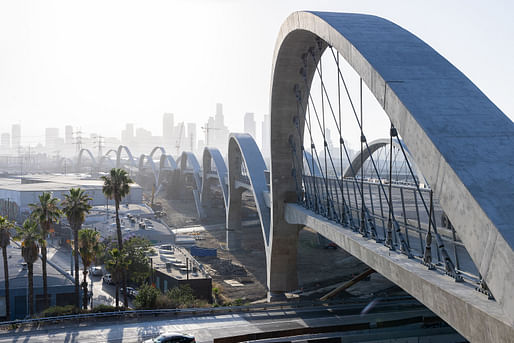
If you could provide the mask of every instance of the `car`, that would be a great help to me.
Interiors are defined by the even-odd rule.
[[[101,266],[95,266],[91,268],[91,275],[94,276],[101,276],[103,275],[103,271]]]
[[[108,284],[113,284],[113,282],[111,274],[108,273],[104,275],[102,279],[103,281],[104,282]]]
[[[195,337],[191,335],[172,332],[168,332],[170,333],[164,333],[155,338],[144,341],[144,343],[196,343]]]
[[[127,291],[128,291],[127,295],[132,298],[135,298],[137,296],[138,292],[137,290],[132,287],[127,287]],[[124,287],[120,288],[120,293],[123,294],[124,294]]]

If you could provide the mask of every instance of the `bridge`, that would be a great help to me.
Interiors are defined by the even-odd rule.
[[[192,189],[199,217],[205,216],[203,209],[212,199],[212,187],[220,187],[226,214],[228,248],[237,248],[236,234],[241,228],[241,194],[248,190],[253,196],[259,217],[266,254],[267,284],[270,301],[298,288],[296,262],[298,232],[305,225],[332,241],[408,292],[471,341],[509,342],[514,336],[514,191],[513,168],[514,124],[463,74],[422,40],[390,21],[370,15],[312,12],[296,12],[289,16],[281,27],[274,52],[270,106],[271,120],[271,163],[268,169],[253,139],[246,134],[231,134],[225,161],[221,152],[211,146],[204,150],[201,167],[193,153],[184,152],[176,161],[159,146],[136,159],[125,145],[107,153],[116,155],[115,161],[106,156],[98,161],[85,149],[78,156],[77,167],[87,154],[94,165],[123,167],[141,174],[150,170],[157,193],[168,171]],[[383,111],[385,138],[368,142],[367,112],[363,107],[363,96],[371,95]],[[353,129],[359,138],[360,150],[356,156],[351,156],[344,134]],[[337,133],[338,143],[335,147],[328,141],[328,131]],[[157,151],[161,157],[154,161]]]

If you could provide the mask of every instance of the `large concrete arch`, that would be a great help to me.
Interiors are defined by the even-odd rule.
[[[512,176],[514,156],[514,124],[467,78],[450,63],[420,39],[392,22],[375,16],[356,14],[309,12],[295,12],[285,20],[278,35],[273,64],[271,100],[271,155],[272,225],[270,247],[271,251],[268,269],[268,285],[270,292],[282,292],[296,287],[296,240],[292,239],[298,230],[298,225],[288,224],[284,218],[286,202],[295,202],[295,183],[290,172],[293,167],[289,142],[292,137],[299,147],[304,138],[297,134],[296,122],[303,129],[302,113],[298,114],[295,86],[303,96],[301,100],[305,106],[311,81],[321,54],[329,45],[335,48],[360,76],[380,103],[408,147],[416,164],[440,199],[441,206],[448,216],[498,303],[500,310],[485,314],[478,305],[470,305],[464,300],[461,307],[436,299],[439,294],[443,300],[448,293],[444,290],[432,288],[434,299],[421,290],[414,290],[412,280],[395,280],[399,285],[406,289],[468,337],[472,333],[485,339],[498,338],[507,331],[478,330],[476,324],[488,322],[490,330],[499,321],[514,323],[514,228],[514,180]],[[316,60],[307,59],[307,86],[299,71],[304,67],[302,57],[311,47],[316,53]],[[476,320],[460,321],[452,316],[456,308],[467,308]]]
[[[85,148],[84,148],[79,151],[79,152],[77,160],[77,170],[81,170],[80,169],[82,166],[82,157],[85,152],[89,157],[91,160],[92,164],[96,169],[97,163],[97,162],[93,154],[89,149]]]
[[[175,170],[178,168],[175,160],[171,155],[161,154],[159,164],[159,168],[161,171],[164,170]]]
[[[193,187],[192,191],[197,210],[198,217],[203,218],[205,217],[201,202],[202,179],[201,172],[201,168],[195,155],[191,152],[184,151],[178,159],[177,162],[180,172],[178,176],[178,184],[175,185],[175,187],[184,187],[186,179],[186,175],[189,174],[193,177]]]
[[[362,161],[364,162],[369,159],[370,155],[379,149],[389,145],[391,140],[387,138],[380,138],[368,143],[368,149],[364,149],[362,153]],[[417,177],[419,181],[423,183],[426,182],[424,177],[421,172],[417,166],[417,164],[413,163],[413,158],[409,150],[405,145],[401,139],[399,144],[395,138],[392,142],[394,148],[401,149],[400,143],[406,153],[407,157],[413,168],[413,172]],[[344,177],[354,177],[360,170],[362,166],[361,163],[361,155],[360,150],[354,157],[351,162],[351,167],[349,166],[346,168],[343,174]]]
[[[314,176],[321,176],[321,171],[319,165],[310,152],[304,150],[304,159],[307,164],[308,168],[309,175]]]
[[[225,209],[228,204],[228,185],[225,178],[228,176],[227,167],[220,151],[216,148],[205,147],[202,158],[203,173],[202,182],[201,200],[204,207],[209,199],[210,193],[210,187],[216,179],[221,187]],[[216,169],[217,178],[211,178],[212,171],[212,164],[213,162]]]
[[[129,158],[129,160],[130,166],[135,168],[137,167],[136,162],[130,150],[127,146],[123,145],[120,145],[117,150],[117,155],[116,166],[117,168],[121,168],[121,155],[124,150]]]
[[[151,155],[149,155],[141,154],[138,161],[138,171],[139,175],[143,174],[145,168],[149,165],[152,171],[154,178],[154,186],[157,188],[159,184],[159,180],[160,168],[157,168],[157,167]],[[154,152],[154,150],[151,151]]]
[[[237,186],[241,175],[242,165],[245,166],[250,187],[254,198],[261,226],[266,254],[269,255],[270,225],[270,211],[266,204],[264,193],[268,191],[268,186],[266,180],[265,172],[267,168],[261,153],[255,141],[250,134],[243,133],[232,133],[229,138],[228,151],[228,186],[229,196],[228,205],[226,209],[227,217],[226,221],[227,229],[227,244],[230,250],[231,245],[237,248],[239,244],[235,236],[236,241],[230,237],[232,232],[237,232],[241,227],[241,194],[246,188]]]

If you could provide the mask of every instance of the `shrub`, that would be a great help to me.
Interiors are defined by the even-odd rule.
[[[67,305],[65,306],[53,306],[48,308],[41,312],[40,316],[43,317],[49,317],[60,316],[76,314],[80,312],[74,305]]]
[[[155,302],[155,307],[153,308],[160,309],[166,309],[173,308],[173,306],[172,302],[170,298],[163,294],[159,294],[156,299]]]
[[[116,307],[114,306],[107,305],[103,304],[101,304],[96,306],[89,312],[94,313],[113,312],[117,311]]]
[[[157,297],[162,293],[159,290],[152,286],[147,284],[145,284],[139,288],[138,293],[134,301],[136,308],[141,309],[155,309]]]

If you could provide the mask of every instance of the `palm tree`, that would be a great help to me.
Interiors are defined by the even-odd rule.
[[[116,299],[116,309],[119,309],[119,281],[125,274],[130,262],[127,258],[125,251],[114,248],[109,251],[109,256],[106,262],[108,268],[111,273],[116,285],[115,297]],[[124,295],[128,294],[127,293],[127,288],[124,284]],[[126,303],[124,307],[128,307]]]
[[[7,320],[10,320],[10,307],[9,278],[9,274],[7,256],[7,247],[10,243],[11,234],[10,231],[14,226],[14,223],[13,223],[4,217],[0,216],[0,246],[2,249],[3,262],[4,274],[5,292],[6,310],[6,316]]]
[[[44,239],[42,240],[41,249],[42,272],[43,282],[43,289],[45,305],[47,308],[49,305],[48,289],[47,280],[47,256],[46,239],[51,229],[52,222],[57,224],[62,213],[58,207],[58,203],[59,199],[52,197],[52,194],[48,192],[43,192],[39,197],[39,203],[29,205],[32,209],[31,217],[40,225]]]
[[[27,264],[28,274],[28,278],[29,296],[28,300],[29,306],[29,315],[32,317],[34,313],[34,300],[33,277],[33,266],[38,258],[40,242],[42,241],[43,237],[38,223],[31,218],[28,218],[23,224],[21,228],[17,227],[18,232],[15,238],[16,240],[21,241],[22,255]]]
[[[73,232],[74,239],[73,240],[74,247],[75,281],[75,303],[78,309],[80,308],[79,287],[79,262],[78,257],[79,245],[78,232],[85,220],[86,214],[88,214],[92,206],[88,203],[92,200],[81,188],[70,188],[69,194],[65,194],[65,198],[62,202],[63,210],[67,218]]]
[[[79,249],[78,251],[81,257],[83,266],[83,308],[87,310],[87,303],[88,305],[87,296],[88,292],[87,287],[87,273],[88,269],[91,265],[95,259],[99,251],[99,246],[100,234],[96,231],[92,229],[81,229],[78,234],[79,242]]]
[[[130,184],[134,182],[129,176],[125,170],[118,168],[113,168],[108,176],[101,176],[104,183],[102,191],[108,199],[114,199],[115,204],[116,222],[118,245],[119,251],[123,250],[123,245],[121,227],[119,216],[119,206],[121,201],[130,191]],[[124,292],[124,301],[125,307],[128,307],[128,298],[126,292]],[[127,286],[126,275],[122,275],[123,281],[123,286],[125,290]]]

